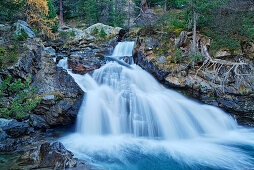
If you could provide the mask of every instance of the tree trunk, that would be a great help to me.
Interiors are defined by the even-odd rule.
[[[60,2],[60,9],[59,22],[60,25],[63,25],[63,0],[58,1]]]
[[[164,0],[164,12],[168,11],[167,10],[167,0]]]
[[[130,30],[130,0],[128,0],[128,30]]]
[[[196,43],[197,45],[196,38],[196,34],[197,20],[197,14],[195,8],[193,8],[193,37],[192,52],[193,54],[197,54],[197,46]]]
[[[143,11],[144,13],[148,8],[148,6],[146,0],[141,0],[141,8]]]
[[[115,7],[115,14],[119,13],[118,12],[118,0],[115,0],[115,5],[114,3]]]
[[[114,21],[116,25],[116,21],[119,16],[118,4],[118,0],[115,0],[115,2],[114,7],[115,5],[114,10],[115,16],[114,17]]]

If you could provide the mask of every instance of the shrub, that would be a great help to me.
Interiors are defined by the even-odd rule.
[[[22,83],[21,79],[19,79],[15,82],[12,82],[12,76],[10,76],[0,84],[0,96],[1,100],[0,109],[0,117],[6,118],[8,119],[12,118],[21,119],[29,115],[29,114],[37,105],[40,101],[40,98],[35,95],[35,93],[36,87],[32,88],[30,86],[31,81],[31,77],[28,77],[25,82]],[[3,96],[6,99],[6,97],[7,95],[9,100],[4,100]]]
[[[99,37],[105,39],[106,38],[106,34],[103,28],[101,28],[101,30],[99,34]]]
[[[28,37],[28,35],[22,27],[21,32],[22,33],[17,34],[16,37],[17,40],[22,41],[26,40]]]
[[[93,32],[94,35],[97,35],[99,32],[97,27],[94,27]]]
[[[71,30],[73,31],[69,32],[70,36],[75,36],[76,35],[74,30],[73,29]]]

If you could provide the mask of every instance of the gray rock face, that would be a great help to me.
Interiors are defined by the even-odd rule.
[[[46,55],[41,55],[41,68],[34,77],[34,85],[38,87],[38,93],[42,95],[42,99],[41,103],[33,112],[38,115],[42,115],[43,117],[50,126],[66,125],[74,122],[78,112],[78,108],[75,108],[73,112],[73,106],[76,105],[76,100],[82,100],[83,92],[79,87],[74,80],[64,69],[56,67],[54,61]],[[72,113],[77,112],[74,114]]]
[[[36,129],[40,129],[40,130],[49,128],[49,126],[45,118],[46,117],[42,115],[30,114],[30,122],[31,126],[35,128]]]
[[[54,57],[56,54],[56,52],[54,48],[50,47],[47,47],[44,49],[47,54],[51,57]]]
[[[26,124],[21,122],[15,121],[17,120],[13,120],[11,121],[6,125],[2,127],[2,131],[3,130],[10,136],[14,138],[15,138],[26,135],[28,132],[29,126]]]
[[[21,34],[21,30],[23,29],[28,35],[29,38],[33,38],[35,37],[35,33],[31,30],[30,26],[24,21],[18,20],[18,22],[17,22],[13,25],[17,27],[16,28],[15,34]]]
[[[6,140],[5,139],[9,136],[5,133],[7,132],[2,131],[1,133],[0,131],[0,141]]]
[[[36,86],[38,95],[41,96],[41,102],[38,107],[34,109],[33,114],[30,119],[31,121],[31,125],[37,128],[44,128],[57,126],[66,125],[74,123],[76,117],[79,109],[78,103],[80,104],[82,100],[84,92],[81,90],[74,80],[66,71],[61,68],[58,68],[52,58],[51,58],[45,53],[43,44],[39,41],[33,39],[29,39],[26,43],[28,50],[23,53],[18,62],[14,67],[8,69],[9,74],[16,78],[26,79],[29,76],[31,76],[32,80],[31,86]]]
[[[2,128],[8,125],[12,120],[4,119],[5,118],[0,118],[0,128]]]

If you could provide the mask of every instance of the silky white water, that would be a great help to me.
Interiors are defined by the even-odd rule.
[[[79,85],[86,93],[85,97],[78,114],[77,123],[77,132],[60,140],[65,144],[65,146],[79,157],[97,165],[103,169],[205,169],[234,169],[254,167],[253,163],[254,139],[252,129],[246,129],[239,127],[233,118],[216,107],[197,103],[172,90],[166,89],[154,79],[151,75],[133,63],[130,68],[121,65],[116,62],[109,62],[91,74],[81,75],[74,74],[68,71]],[[111,57],[116,57],[131,56],[134,44],[134,42],[124,42],[117,45]],[[67,59],[59,61],[59,67],[67,68]]]

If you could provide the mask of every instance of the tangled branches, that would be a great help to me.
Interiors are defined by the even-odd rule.
[[[200,70],[203,74],[209,75],[209,76],[212,80],[213,83],[221,84],[223,93],[225,93],[225,85],[227,85],[234,84],[234,88],[240,90],[242,87],[251,89],[252,87],[253,89],[254,79],[254,70],[253,66],[249,63],[245,62],[244,60],[238,59],[238,61],[237,62],[218,59],[213,59],[209,54],[207,50],[206,46],[203,46],[201,50],[202,55],[204,59],[204,61],[201,67],[197,70],[196,74],[196,76]]]

